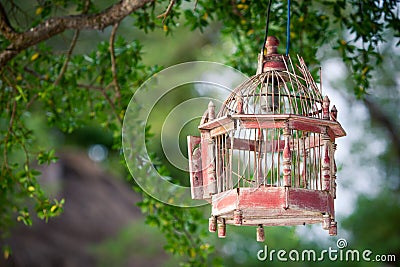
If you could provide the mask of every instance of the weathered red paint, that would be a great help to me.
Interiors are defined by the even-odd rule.
[[[210,130],[210,136],[213,137],[220,135],[225,134],[229,132],[234,129],[235,129],[235,125],[234,121],[231,121],[225,124],[214,128]]]
[[[214,149],[214,142],[210,135],[209,131],[202,131],[201,134],[201,145],[200,143],[201,148],[202,166],[203,184],[204,188],[203,187],[204,198],[210,198],[213,193],[214,195],[217,191],[216,178],[215,162]]]
[[[263,72],[265,72],[271,70],[282,70],[282,71],[286,70],[285,64],[284,61],[285,60],[283,55],[278,54],[277,47],[279,45],[279,41],[276,37],[272,36],[268,36],[265,45],[265,47],[267,51],[266,55],[263,61]]]
[[[208,119],[209,121],[213,121],[215,118],[215,106],[213,102],[211,100],[208,105]]]
[[[265,234],[264,229],[262,225],[260,225],[257,227],[257,231],[256,234],[257,232],[256,238],[257,242],[264,242],[265,240]]]
[[[291,159],[290,140],[290,131],[287,125],[284,130],[284,140],[283,159],[283,183],[285,187],[290,187],[291,185]]]
[[[285,191],[283,187],[269,187],[261,186],[258,188],[240,188],[238,191],[238,206],[244,213],[246,209],[251,208],[279,209],[281,209],[285,202]]]
[[[329,154],[330,147],[329,142],[327,142],[324,147],[324,153],[322,166],[323,182],[323,190],[329,191],[330,190],[331,178],[331,169],[330,171],[331,162]]]
[[[289,193],[289,208],[301,210],[312,211],[323,213],[327,213],[332,214],[333,212],[333,199],[329,192],[316,190],[307,189],[299,188],[290,188]]]
[[[341,137],[346,135],[346,133],[342,127],[339,122],[328,120],[322,120],[315,118],[298,115],[290,114],[271,114],[273,115],[265,114],[234,114],[230,118],[240,121],[241,128],[250,128],[248,129],[257,128],[255,129],[262,128],[270,129],[273,128],[282,128],[286,126],[285,122],[288,123],[290,128],[293,129],[312,132],[319,133],[324,133],[327,126],[331,132],[332,137],[335,138]],[[203,129],[204,127],[202,124],[201,126]]]
[[[236,97],[238,98],[237,100],[236,113],[239,114],[243,114],[243,98],[240,96]]]
[[[225,213],[229,212],[233,212],[237,207],[237,198],[238,198],[236,189],[232,189],[234,190],[230,190],[220,193],[216,194],[212,196],[212,215],[214,216],[218,216]]]
[[[333,151],[332,160],[333,158],[332,163],[333,167],[331,181],[331,193],[334,199],[336,199],[336,186],[337,188],[336,179],[337,167],[334,155],[337,148],[337,144],[335,143],[333,143],[332,146],[332,153]]]
[[[331,226],[331,218],[329,214],[324,214],[323,217],[322,228],[325,230],[329,230],[329,229]]]
[[[333,105],[333,106],[330,113],[331,119],[333,121],[337,121],[337,113],[338,113],[337,109],[335,105]]]
[[[330,119],[329,110],[330,104],[330,100],[328,96],[325,96],[323,100],[322,110],[323,112],[323,119],[328,120]]]
[[[256,148],[258,151],[267,152],[282,152],[285,146],[285,140],[268,140],[268,142],[260,141],[255,142],[255,141],[250,139],[234,138],[233,149],[238,150],[255,151]],[[320,138],[309,138],[307,137],[304,142],[305,144],[305,148],[308,149],[320,146],[322,145]],[[290,140],[289,143],[290,150],[292,150],[298,145],[292,140]],[[231,149],[231,138],[227,138],[226,144],[228,149]]]
[[[231,116],[224,116],[224,117],[213,119],[215,120],[205,122],[205,123],[199,125],[198,128],[200,130],[210,130],[215,128],[226,124],[232,121],[232,120]]]
[[[220,193],[213,196],[212,207],[212,215],[225,219],[226,224],[238,224],[238,218],[242,219],[242,225],[256,225],[260,224],[267,225],[294,225],[298,224],[324,222],[324,214],[333,214],[334,210],[333,205],[334,201],[332,197],[328,192],[315,190],[296,188],[272,187],[266,187],[262,186],[256,189],[254,188],[240,188],[240,190],[231,190],[227,193]],[[238,215],[240,209],[240,217]]]
[[[235,226],[236,225],[242,225],[243,218],[243,214],[241,210],[234,210],[233,217]]]
[[[253,129],[257,129],[262,128],[266,129],[281,128],[284,126],[284,121],[280,121],[264,120],[255,120],[247,119],[247,118],[244,120],[240,120],[240,124],[242,128]]]
[[[192,198],[195,199],[202,199],[204,194],[203,189],[202,165],[201,158],[201,153],[200,148],[196,148],[193,152],[192,159],[192,170],[190,170],[191,176],[191,189]]]
[[[225,220],[223,217],[220,222],[219,220],[218,223],[218,237],[221,238],[225,238],[226,236],[226,227]]]
[[[329,235],[332,236],[336,236],[337,234],[337,222],[333,221],[332,223],[331,221],[331,225],[329,229]]]
[[[192,136],[188,136],[188,153],[189,167],[190,177],[191,191],[191,195],[193,199],[203,199],[203,180],[202,171],[201,154],[200,147],[195,148],[201,141],[199,137]]]
[[[217,228],[217,220],[215,216],[211,216],[209,219],[209,232],[216,232]]]

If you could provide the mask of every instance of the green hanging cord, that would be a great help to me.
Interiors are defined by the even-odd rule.
[[[267,12],[266,25],[265,32],[265,36],[262,48],[261,49],[261,53],[264,57],[265,53],[264,55],[265,45],[267,40],[268,34],[269,21],[271,5],[272,4],[272,0],[269,0],[269,2]]]

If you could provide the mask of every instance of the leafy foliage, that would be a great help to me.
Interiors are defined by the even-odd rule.
[[[380,51],[380,46],[386,42],[387,34],[396,38],[400,37],[400,22],[398,14],[398,5],[399,1],[382,1],[384,2],[375,1],[371,2],[367,1],[342,1],[330,2],[326,1],[325,6],[332,8],[334,21],[346,30],[349,35],[348,40],[343,39],[337,40],[337,46],[334,48],[339,51],[345,63],[352,69],[353,73],[352,77],[354,80],[354,93],[358,98],[362,98],[367,92],[370,85],[370,81],[373,77],[373,69],[382,64],[382,55]],[[396,46],[400,44],[398,39]]]

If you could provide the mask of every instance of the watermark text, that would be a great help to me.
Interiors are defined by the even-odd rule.
[[[347,241],[342,238],[337,240],[336,247],[331,247],[319,251],[312,249],[307,249],[301,250],[293,249],[288,251],[283,249],[277,250],[273,249],[269,249],[267,245],[262,249],[257,252],[257,258],[261,261],[279,261],[284,262],[288,261],[305,262],[318,262],[327,260],[331,261],[352,262],[366,261],[367,262],[396,262],[396,255],[392,254],[375,254],[369,249],[362,250],[352,249],[347,249]]]

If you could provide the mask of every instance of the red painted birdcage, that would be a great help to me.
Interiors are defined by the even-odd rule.
[[[193,199],[204,199],[210,202],[212,209],[208,228],[212,232],[218,231],[218,237],[225,237],[227,224],[257,226],[257,241],[264,241],[264,226],[285,226],[311,224],[321,222],[324,229],[329,230],[329,235],[336,235],[337,231],[334,208],[334,200],[336,196],[336,167],[334,155],[336,148],[335,139],[347,135],[337,120],[337,111],[334,105],[331,109],[328,96],[323,97],[320,90],[313,79],[302,58],[297,56],[295,64],[289,56],[278,55],[277,50],[278,40],[274,37],[268,37],[266,43],[267,54],[259,57],[258,69],[256,74],[234,89],[222,105],[220,111],[216,115],[214,103],[210,103],[199,124],[200,137],[188,136],[188,143],[191,191]]]

